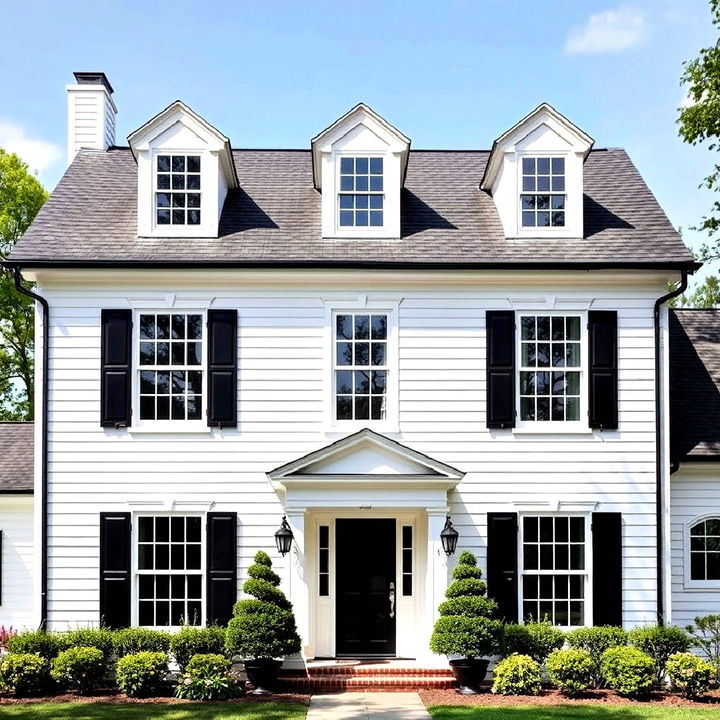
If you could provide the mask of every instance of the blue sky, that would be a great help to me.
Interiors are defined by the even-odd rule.
[[[684,94],[679,84],[682,62],[695,56],[699,48],[716,42],[706,0],[546,0],[540,4],[529,0],[399,0],[352,2],[321,0],[146,1],[75,0],[0,0],[0,145],[19,152],[39,173],[43,183],[51,189],[64,171],[66,126],[65,88],[75,70],[102,70],[110,77],[119,111],[117,143],[174,99],[181,98],[229,137],[235,147],[308,147],[310,138],[356,103],[365,101],[412,139],[415,148],[489,148],[493,139],[542,101],[549,102],[596,139],[596,147],[625,147],[676,226],[688,228],[708,210],[713,197],[696,188],[714,161],[708,150],[688,146],[679,139],[675,119]],[[701,238],[686,229],[685,238],[694,246]]]

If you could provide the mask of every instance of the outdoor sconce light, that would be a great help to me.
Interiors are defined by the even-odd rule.
[[[446,519],[446,522],[444,527],[440,534],[443,549],[447,556],[454,554],[457,546],[459,532],[453,527],[449,514]]]
[[[281,555],[284,556],[290,551],[293,539],[294,536],[285,516],[283,516],[280,528],[275,532],[275,539],[277,548]]]

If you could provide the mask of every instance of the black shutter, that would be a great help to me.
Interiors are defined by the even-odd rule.
[[[212,512],[207,514],[207,624],[226,625],[231,618],[233,606],[237,598],[237,512]]]
[[[622,520],[621,513],[592,513],[593,590],[593,625],[622,625]]]
[[[132,310],[116,309],[102,309],[101,314],[101,427],[128,427],[131,421],[132,314]]]
[[[237,426],[237,310],[208,310],[208,395],[207,422],[209,426],[232,427]]]
[[[131,619],[131,518],[130,513],[118,513],[102,512],[100,516],[100,624],[109,628],[129,627]]]
[[[486,350],[487,382],[487,428],[511,428],[515,426],[515,311],[486,311],[486,330],[487,346]]]
[[[606,429],[618,429],[618,406],[617,331],[617,311],[589,311],[588,316],[589,344],[589,424],[591,428]]]
[[[507,622],[516,623],[518,619],[518,560],[517,553],[518,519],[517,513],[496,513],[487,513],[488,529],[487,564],[488,595],[497,602],[499,616]]]

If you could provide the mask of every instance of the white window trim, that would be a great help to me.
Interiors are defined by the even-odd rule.
[[[690,550],[691,546],[690,535],[691,528],[698,523],[709,519],[720,518],[720,512],[717,511],[704,514],[696,517],[686,522],[683,528],[683,551],[684,581],[683,585],[685,589],[699,591],[707,591],[720,589],[720,580],[693,580],[691,577],[691,554]]]
[[[155,511],[149,510],[133,513],[131,532],[131,546],[132,588],[131,627],[139,627],[139,579],[140,573],[138,567],[138,539],[139,517],[199,517],[201,521],[200,548],[201,567],[199,571],[194,571],[190,574],[199,574],[201,578],[201,614],[200,623],[193,627],[205,627],[207,614],[207,585],[206,581],[207,573],[206,564],[207,542],[207,518],[205,512],[181,511],[176,512],[159,510]],[[182,626],[170,626],[141,626],[150,629],[168,631],[178,631]],[[166,574],[188,574],[187,571],[171,571]],[[163,574],[162,571],[154,574]]]
[[[325,305],[326,350],[325,395],[325,434],[349,434],[368,427],[380,433],[399,433],[399,376],[398,339],[398,322],[399,300],[388,301],[359,299],[355,301],[346,302],[340,301],[327,301]],[[335,387],[334,378],[335,332],[334,317],[344,312],[353,313],[383,313],[387,315],[387,359],[386,366],[388,374],[386,393],[386,417],[382,420],[355,420],[337,421],[335,415]]]
[[[525,573],[523,553],[524,533],[524,517],[582,517],[585,522],[585,569],[582,573],[578,571],[534,571],[528,573],[535,575],[543,574],[548,575],[572,574],[585,576],[584,595],[584,625],[574,625],[556,626],[566,631],[592,626],[593,610],[593,591],[592,514],[577,512],[555,512],[538,508],[518,514],[518,547],[517,556],[518,576],[517,587],[518,619],[520,624],[525,624],[523,609],[523,578]]]
[[[593,434],[593,430],[589,428],[588,419],[588,390],[587,386],[588,370],[588,344],[587,311],[566,309],[558,310],[530,309],[516,310],[515,317],[515,361],[516,365],[515,380],[515,396],[516,426],[512,432],[516,434]],[[578,316],[580,320],[580,343],[581,361],[579,370],[580,374],[580,405],[578,421],[522,421],[520,411],[520,398],[521,346],[521,324],[522,317],[536,317],[538,316]],[[554,367],[550,366],[546,369],[551,373]],[[562,370],[567,368],[558,368]]]

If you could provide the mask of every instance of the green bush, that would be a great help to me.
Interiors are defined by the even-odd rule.
[[[458,655],[469,658],[476,658],[495,654],[500,643],[502,628],[501,622],[493,618],[497,605],[485,597],[486,589],[485,583],[481,579],[482,573],[473,554],[465,551],[460,556],[452,574],[453,581],[446,590],[447,599],[439,607],[441,617],[436,621],[430,641],[430,648],[435,654]]]
[[[298,652],[301,647],[301,640],[298,634],[291,604],[278,586],[280,581],[276,574],[273,580],[251,577],[243,584],[243,591],[255,598],[241,601],[235,604],[234,615],[227,628],[225,645],[226,651],[230,656],[237,655],[246,659],[269,659],[282,657]],[[262,572],[257,567],[271,568],[271,561],[265,552],[259,551],[255,557],[255,565],[249,569],[254,573]]]
[[[566,650],[556,649],[547,657],[547,668],[550,681],[564,693],[570,695],[584,692],[593,685],[594,664],[590,653],[585,650],[571,648]]]
[[[688,626],[686,629],[692,636],[691,640],[692,646],[698,648],[715,669],[715,679],[720,682],[720,614],[711,614],[713,615],[702,616],[694,618],[694,625]]]
[[[51,676],[60,685],[77,691],[81,694],[88,694],[100,686],[105,676],[107,668],[106,660],[102,650],[95,647],[76,646],[63,651],[52,661]]]
[[[65,635],[57,633],[44,631],[26,631],[17,635],[11,636],[8,640],[8,652],[15,654],[36,654],[48,660],[55,658],[62,650],[67,649],[68,645]]]
[[[623,646],[627,645],[627,633],[623,628],[614,626],[596,626],[598,627],[578,628],[566,634],[565,640],[568,646],[572,648],[585,650],[590,653],[593,661],[593,686],[599,687],[603,685],[603,679],[601,665],[601,659],[603,652],[610,648]]]
[[[493,679],[492,692],[496,694],[511,695],[535,695],[539,693],[541,685],[540,670],[539,664],[529,656],[514,654],[505,658],[498,663],[493,672]]]
[[[193,656],[204,654],[223,654],[225,646],[225,629],[217,626],[201,627],[184,626],[178,633],[171,636],[170,649],[181,670],[185,670],[190,660]]]
[[[18,697],[24,697],[41,694],[47,690],[50,683],[50,664],[47,659],[37,654],[29,653],[8,654],[0,659],[0,688],[13,693]]]
[[[601,660],[601,666],[603,677],[607,685],[622,695],[635,696],[640,696],[646,693],[652,685],[654,676],[654,663],[651,657],[635,647],[613,647],[602,653]]]
[[[117,655],[120,658],[126,655],[135,654],[142,652],[158,652],[166,654],[170,650],[171,635],[170,633],[142,627],[132,627],[116,631],[113,635],[114,648]]]
[[[665,684],[666,664],[670,655],[687,652],[691,644],[691,640],[688,634],[680,628],[675,626],[646,626],[634,628],[628,634],[630,644],[644,652],[652,658],[655,666],[655,680],[658,686]]]
[[[64,633],[64,641],[67,647],[91,647],[99,649],[103,654],[106,662],[109,663],[112,657],[114,648],[113,641],[113,631],[103,628],[79,628]]]
[[[162,688],[168,669],[168,658],[164,652],[141,651],[141,652],[123,655],[117,662],[116,674],[118,687],[130,697],[145,697],[157,694]]]
[[[176,696],[183,699],[212,701],[229,699],[237,696],[240,692],[239,685],[230,672],[230,662],[220,654],[196,654],[189,660],[186,671],[180,678],[176,690]]]
[[[528,655],[542,665],[551,652],[563,646],[565,635],[563,631],[547,622],[531,622],[523,625],[505,625],[503,633],[502,650],[501,654],[505,657],[513,654]]]
[[[709,690],[715,675],[715,668],[711,663],[690,653],[685,652],[672,654],[667,660],[666,670],[673,688],[679,690],[688,698],[695,698]]]
[[[276,586],[280,584],[280,577],[274,572],[270,566],[264,564],[254,563],[248,570],[248,576],[251,578],[265,580]]]

